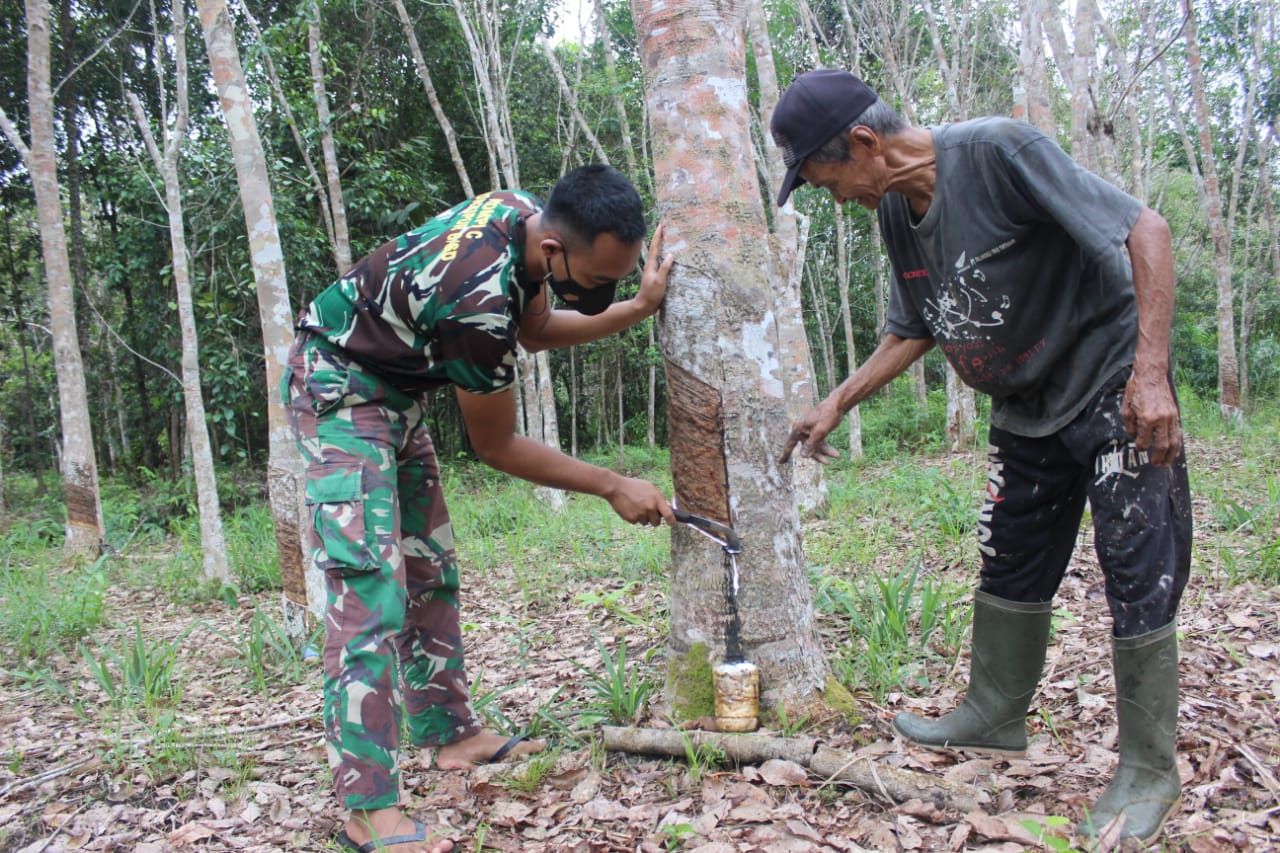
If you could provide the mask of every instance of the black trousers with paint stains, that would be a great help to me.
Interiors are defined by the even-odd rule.
[[[1055,434],[1034,439],[991,427],[988,489],[979,524],[979,546],[983,563],[979,588],[995,596],[1016,602],[1046,602],[1056,594],[1075,546],[1086,498],[1091,509],[1097,556],[1103,572],[1115,637],[1135,637],[1172,622],[1189,576],[1192,535],[1189,486],[1184,452],[1171,466],[1154,466],[1133,444],[1122,423],[1121,405],[1130,371],[1127,367],[1112,377],[1072,422]]]

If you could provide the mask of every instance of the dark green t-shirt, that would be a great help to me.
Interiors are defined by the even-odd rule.
[[[535,196],[516,191],[486,193],[439,214],[425,224],[381,246],[326,289],[302,312],[297,327],[311,330],[404,391],[417,392],[452,383],[472,393],[491,393],[504,390],[514,382],[518,320],[541,284],[524,285],[523,220],[542,208]]]
[[[1004,118],[986,118],[932,129],[937,171],[935,192],[927,214],[917,222],[902,194],[887,193],[877,213],[894,272],[886,331],[904,338],[934,338],[962,380],[992,397],[992,425],[1028,437],[1049,435],[1067,424],[1111,375],[1132,362],[1137,332],[1137,312],[1126,240],[1143,207],[1137,200],[1076,164],[1057,144],[1027,124]]]

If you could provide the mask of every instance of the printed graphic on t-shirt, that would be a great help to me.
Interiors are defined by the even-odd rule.
[[[993,331],[1009,322],[1017,291],[991,287],[981,263],[1013,247],[1016,241],[1009,240],[974,257],[963,251],[954,262],[950,276],[921,304],[921,313],[940,347],[963,380],[972,386],[981,387],[1011,372],[1044,348],[1046,343],[1043,338],[1024,351],[1010,355],[1004,346],[993,340]]]
[[[938,289],[935,299],[925,300],[923,313],[936,338],[942,341],[984,339],[989,335],[981,329],[1003,325],[1012,303],[1009,293],[988,295],[986,285],[987,277],[979,264],[1013,246],[1015,241],[1010,240],[972,259],[968,258],[967,252],[962,252],[953,264],[954,272]]]

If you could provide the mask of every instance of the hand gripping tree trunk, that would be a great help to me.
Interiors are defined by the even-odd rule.
[[[293,318],[289,300],[283,257],[265,159],[225,0],[196,0],[211,66],[229,133],[247,231],[264,344],[268,407],[268,486],[285,599],[285,614],[291,631],[301,632],[311,577],[319,584],[318,572],[305,572],[299,526],[302,507],[300,495],[302,461],[288,430],[280,388],[285,363],[293,335]],[[315,608],[323,608],[324,592],[316,590],[310,597]]]
[[[759,668],[763,707],[783,707],[792,718],[819,706],[826,677],[805,571],[791,470],[775,461],[788,429],[785,381],[779,359],[779,332],[773,309],[766,215],[751,151],[744,39],[747,12],[743,0],[632,1],[646,83],[646,98],[653,131],[657,202],[669,249],[679,257],[668,292],[660,336],[667,375],[670,440],[675,495],[680,508],[736,526],[745,546],[737,561],[741,585],[736,599],[741,653]],[[699,653],[717,662],[729,657],[730,625],[726,563],[720,548],[682,526],[674,530],[669,651],[674,658],[667,696],[681,715],[679,676],[706,666]]]
[[[21,156],[31,176],[37,207],[43,257],[45,263],[62,435],[61,463],[66,495],[65,550],[69,553],[95,552],[100,546],[104,529],[87,392],[77,333],[71,270],[56,165],[53,104],[50,80],[50,25],[49,4],[40,0],[28,0],[26,7],[28,47],[28,95],[31,144],[27,146],[8,117],[0,109],[0,127]]]

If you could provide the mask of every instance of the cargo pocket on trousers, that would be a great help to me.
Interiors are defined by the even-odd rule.
[[[306,501],[313,519],[309,544],[314,564],[327,572],[343,575],[375,571],[379,564],[368,540],[361,465],[342,462],[329,462],[308,466],[306,474]]]

